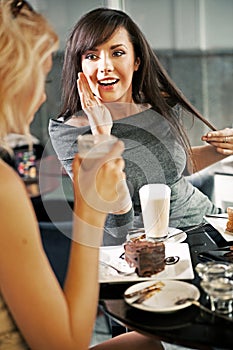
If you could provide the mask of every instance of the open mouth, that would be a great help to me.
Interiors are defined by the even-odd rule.
[[[107,80],[98,81],[98,84],[102,86],[109,86],[114,85],[120,80],[118,79],[105,79]]]

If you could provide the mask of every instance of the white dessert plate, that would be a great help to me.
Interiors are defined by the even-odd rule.
[[[99,283],[114,283],[129,282],[134,281],[136,282],[148,280],[166,279],[180,279],[185,280],[194,279],[194,274],[190,254],[189,247],[187,243],[167,243],[165,246],[165,257],[175,256],[179,256],[179,260],[176,264],[170,265],[165,265],[165,269],[159,273],[151,276],[152,277],[140,277],[135,273],[128,275],[123,275],[118,273],[110,267],[99,264]],[[128,264],[121,256],[124,256],[124,248],[121,244],[120,246],[104,246],[100,248],[100,261],[102,261],[113,266],[126,273],[132,272],[133,270]]]
[[[180,230],[180,229],[169,227],[168,229],[169,237],[166,239],[165,244],[168,243],[180,243],[186,240],[187,236],[186,232]],[[134,238],[136,238],[142,235],[142,233],[138,232],[140,233],[136,233],[128,234],[127,236],[127,240]]]
[[[133,307],[146,311],[162,313],[174,312],[187,307],[191,305],[191,301],[180,305],[176,305],[177,301],[184,298],[189,298],[194,300],[198,300],[200,296],[200,293],[197,287],[193,285],[186,282],[181,281],[167,280],[161,280],[164,284],[160,291],[156,292],[153,296],[144,301],[143,303],[139,304],[134,301],[139,297],[137,296],[130,298],[125,298],[126,302]],[[131,293],[149,286],[154,283],[150,282],[142,282],[133,285],[128,288],[124,293]]]
[[[204,219],[218,231],[226,241],[232,241],[233,239],[233,234],[226,230],[226,226],[228,219],[224,217],[223,218],[219,217],[206,217],[205,215]]]

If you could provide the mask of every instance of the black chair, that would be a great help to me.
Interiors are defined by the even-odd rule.
[[[64,200],[57,199],[53,200],[43,200],[40,198],[32,203],[33,204],[39,225],[41,237],[44,249],[55,274],[61,286],[63,287],[67,269],[69,257],[72,231],[72,214],[73,202],[68,202]]]

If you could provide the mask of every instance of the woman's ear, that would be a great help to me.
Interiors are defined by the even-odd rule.
[[[141,61],[139,57],[138,56],[135,60],[134,69],[134,71],[137,71],[139,67]]]

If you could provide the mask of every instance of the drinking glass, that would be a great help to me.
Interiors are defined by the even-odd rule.
[[[209,280],[202,280],[201,282],[201,286],[205,292],[209,295],[211,308],[212,311],[217,313],[224,314],[231,314],[233,310],[233,280],[229,278],[223,277],[216,277],[218,278],[213,278]]]
[[[227,262],[215,261],[210,262],[198,263],[195,268],[196,271],[201,280],[200,284],[210,302],[211,311],[222,314],[226,314],[230,315],[232,313],[233,309],[233,264]]]
[[[169,187],[164,184],[147,184],[140,188],[139,193],[140,201],[142,210],[142,214],[143,220],[146,236],[149,239],[158,240],[162,240],[166,238],[168,234],[169,215],[170,205],[170,199],[171,191]]]
[[[207,281],[208,281],[215,278],[222,277],[233,277],[233,264],[232,264],[225,262],[221,262],[211,261],[213,262],[198,263],[195,268],[196,271],[198,275],[202,280]]]
[[[102,157],[111,150],[112,146],[117,142],[118,138],[112,135],[102,134],[92,135],[94,134],[85,134],[83,135],[79,135],[77,139],[79,156],[82,160],[82,166],[86,169],[91,167],[93,163],[93,161],[97,159]]]

